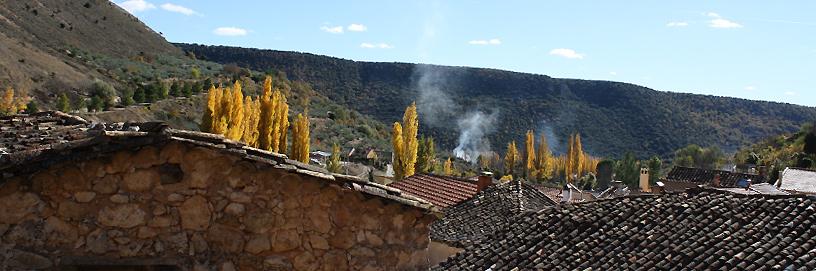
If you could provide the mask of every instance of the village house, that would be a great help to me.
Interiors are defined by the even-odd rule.
[[[417,270],[429,267],[430,224],[440,215],[437,209],[426,201],[391,188],[354,177],[327,173],[324,169],[289,160],[286,156],[249,147],[218,135],[172,129],[161,123],[92,124],[82,119],[56,112],[0,117],[0,266],[0,270],[392,270]]]
[[[407,177],[402,180],[388,184],[388,186],[399,190],[406,194],[414,196],[425,200],[431,203],[438,208],[443,209],[454,206],[471,198],[481,191],[494,184],[495,181],[490,174],[485,173],[473,180],[441,175],[427,174],[417,174]]]
[[[751,184],[766,182],[766,178],[758,174],[742,173],[718,170],[703,169],[683,167],[676,166],[669,172],[665,178],[661,180],[663,192],[682,192],[690,188],[694,188],[699,186],[714,187],[728,187],[732,188],[739,187],[745,187]]]
[[[795,168],[787,168],[780,173],[780,176],[775,185],[779,189],[787,192],[812,195],[816,195],[816,171],[812,170]]]
[[[573,204],[560,205],[521,215],[486,240],[468,245],[465,250],[434,267],[435,270],[816,270],[816,198],[803,195],[744,195],[710,189],[694,188],[683,193],[647,194]]]
[[[431,224],[431,263],[435,264],[444,260],[465,248],[467,245],[487,239],[491,234],[508,226],[514,221],[514,217],[526,212],[534,212],[544,208],[554,206],[556,203],[537,189],[521,180],[513,180],[491,186],[481,191],[470,199],[445,209],[445,213],[443,217]]]

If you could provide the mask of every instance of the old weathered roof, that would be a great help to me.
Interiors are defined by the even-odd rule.
[[[667,174],[666,181],[690,183],[700,185],[706,185],[710,186],[716,175],[720,175],[720,187],[737,187],[737,181],[745,179],[751,179],[755,183],[759,183],[765,180],[759,176],[755,174],[739,173],[727,171],[682,167],[675,167]]]
[[[779,189],[787,191],[797,193],[816,194],[816,171],[794,168],[786,168],[780,175],[780,180]]]
[[[104,157],[118,151],[137,148],[143,146],[177,141],[208,148],[230,155],[234,155],[275,168],[315,177],[324,181],[336,183],[345,188],[437,213],[438,209],[425,200],[403,193],[396,189],[351,176],[330,173],[325,169],[291,160],[285,155],[250,147],[240,142],[227,139],[220,135],[192,131],[171,129],[166,124],[159,122],[137,123],[91,123],[81,118],[58,112],[42,112],[37,114],[0,117],[0,178],[0,183],[4,180],[15,176],[29,174],[54,164]]]
[[[500,229],[507,227],[514,221],[514,217],[525,212],[537,211],[544,208],[555,205],[555,202],[534,187],[518,180],[495,185],[487,188],[468,200],[445,210],[445,214],[442,219],[435,221],[431,226],[431,240],[440,241],[458,247],[463,247],[467,244],[480,240]]]
[[[742,195],[712,190],[692,189],[685,193],[634,196],[557,206],[521,216],[514,223],[482,242],[468,246],[465,250],[437,266],[436,270],[700,270],[780,270],[790,267],[794,270],[816,270],[816,198],[799,195],[772,196],[764,195]]]
[[[403,192],[428,201],[440,208],[446,208],[457,204],[471,198],[478,193],[478,188],[476,182],[449,176],[444,176],[428,174],[415,174],[400,181],[389,184],[388,186],[401,190]]]
[[[730,192],[738,194],[753,195],[789,195],[790,193],[784,191],[779,189],[775,186],[771,184],[765,183],[761,183],[757,184],[752,184],[748,187],[742,188],[743,187],[729,188],[715,188],[713,189]]]

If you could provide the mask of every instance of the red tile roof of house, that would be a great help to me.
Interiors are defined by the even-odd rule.
[[[471,198],[479,192],[476,182],[454,177],[425,174],[416,174],[400,181],[389,184],[388,186],[399,189],[404,193],[426,200],[439,208],[446,208],[457,204]]]

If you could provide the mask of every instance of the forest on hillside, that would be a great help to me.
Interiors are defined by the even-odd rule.
[[[434,137],[442,149],[452,149],[457,146],[464,119],[478,111],[493,117],[484,119],[486,136],[495,148],[512,140],[519,140],[528,128],[549,135],[552,147],[556,153],[563,153],[570,134],[578,132],[583,136],[585,148],[589,154],[605,157],[621,157],[630,150],[639,158],[646,158],[656,154],[669,159],[675,150],[688,145],[716,146],[727,152],[734,152],[742,146],[753,144],[769,136],[796,131],[805,122],[816,118],[816,108],[762,101],[657,91],[632,84],[616,82],[552,78],[547,76],[489,69],[392,63],[360,62],[305,53],[218,46],[175,44],[200,59],[263,71],[270,70],[284,71],[289,79],[307,82],[318,92],[338,103],[387,123],[399,120],[404,106],[418,100],[422,134]]]

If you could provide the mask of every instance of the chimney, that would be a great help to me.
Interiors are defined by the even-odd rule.
[[[478,177],[476,182],[478,191],[481,191],[492,185],[493,185],[493,174],[490,172],[485,171],[481,173]]]
[[[640,173],[640,183],[639,181],[641,191],[644,192],[650,193],[651,191],[650,185],[649,182],[649,169],[647,168],[642,168]]]

